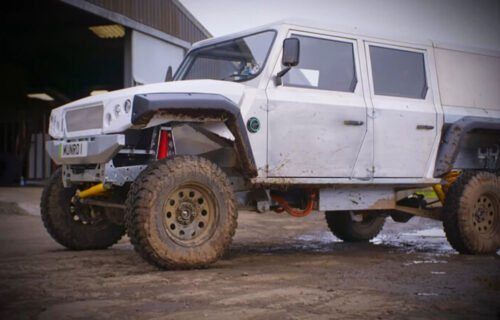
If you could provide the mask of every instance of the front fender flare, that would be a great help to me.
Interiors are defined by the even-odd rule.
[[[208,120],[218,120],[224,123],[233,135],[235,139],[235,151],[240,161],[240,165],[244,175],[249,178],[257,176],[257,170],[254,158],[248,137],[245,124],[239,108],[230,100],[223,96],[218,94],[198,93],[152,93],[150,94],[138,94],[134,96],[131,123],[137,126],[146,125],[156,115],[161,115],[185,118],[196,121],[202,122]]]

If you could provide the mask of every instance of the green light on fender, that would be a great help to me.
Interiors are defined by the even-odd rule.
[[[254,133],[258,132],[260,129],[260,122],[256,117],[252,117],[248,119],[247,124],[247,128],[249,132]]]

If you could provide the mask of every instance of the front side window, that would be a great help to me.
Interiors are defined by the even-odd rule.
[[[375,94],[380,95],[425,99],[428,87],[426,81],[425,65],[423,53],[389,48],[369,45],[372,70],[374,90]]]
[[[192,51],[185,59],[176,78],[181,80],[206,79],[236,81],[244,81],[249,80],[257,76],[263,68],[275,37],[275,31],[266,31],[264,32],[215,44]]]
[[[316,38],[298,35],[291,36],[300,40],[300,53],[299,64],[291,69],[283,78],[283,85],[290,86],[349,92],[354,92],[357,82],[355,67],[353,44],[349,42]]]

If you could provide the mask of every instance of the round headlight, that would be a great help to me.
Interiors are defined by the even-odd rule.
[[[112,117],[111,113],[106,113],[105,118],[105,123],[108,127],[111,123],[112,119]]]
[[[121,106],[120,104],[116,104],[114,108],[114,112],[117,119],[118,118],[121,112]]]
[[[124,104],[124,109],[127,114],[131,111],[131,106],[132,108],[131,101],[128,99],[127,99]]]

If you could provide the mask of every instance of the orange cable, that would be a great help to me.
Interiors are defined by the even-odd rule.
[[[308,215],[312,210],[314,206],[314,202],[316,197],[316,194],[312,191],[309,195],[309,202],[307,206],[304,210],[298,210],[292,207],[290,207],[284,199],[278,196],[274,195],[271,196],[272,199],[277,202],[282,206],[278,208],[274,210],[274,211],[278,213],[283,213],[281,212],[285,211],[292,216],[297,217],[304,217]]]

